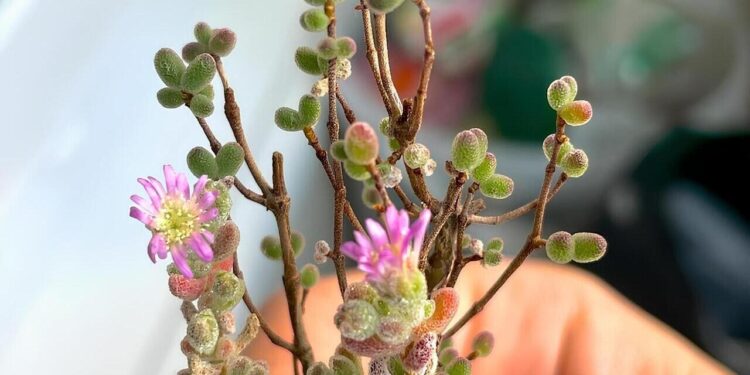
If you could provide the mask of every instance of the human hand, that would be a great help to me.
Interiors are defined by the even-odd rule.
[[[484,310],[454,336],[454,346],[462,356],[470,353],[472,337],[485,330],[492,332],[495,338],[495,346],[491,356],[472,361],[473,374],[721,374],[730,372],[670,328],[630,302],[596,277],[574,268],[530,259],[508,281]],[[332,319],[341,301],[336,278],[325,278],[312,289],[307,299],[304,323],[317,359],[325,362],[333,353],[340,338]],[[499,268],[486,269],[475,263],[466,266],[456,287],[462,297],[458,317],[488,289],[498,276]],[[262,334],[250,348],[250,357],[268,360],[272,373],[292,374],[292,362],[288,352],[275,346]],[[282,293],[277,293],[263,309],[264,316],[275,331],[285,338],[292,336],[286,304]],[[362,279],[363,274],[349,273],[349,282]]]

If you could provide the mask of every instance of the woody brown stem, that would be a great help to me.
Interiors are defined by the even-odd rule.
[[[476,301],[468,311],[462,316],[460,320],[443,335],[443,339],[449,338],[459,330],[474,317],[481,312],[498,291],[534,250],[544,245],[544,240],[540,238],[547,203],[551,187],[552,177],[556,169],[555,162],[565,135],[565,122],[558,116],[556,122],[555,144],[552,151],[550,160],[545,169],[545,174],[539,196],[532,229],[519,253],[518,253],[501,275],[491,287],[480,299]]]

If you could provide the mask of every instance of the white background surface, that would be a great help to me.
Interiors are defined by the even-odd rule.
[[[293,106],[313,80],[293,68],[293,49],[314,36],[299,31],[296,15],[307,6],[301,1],[204,1],[0,0],[0,75],[4,89],[0,91],[0,240],[0,369],[2,374],[173,374],[186,365],[177,345],[184,330],[177,300],[168,293],[164,261],[152,266],[145,253],[148,234],[139,223],[128,217],[129,195],[143,192],[135,179],[149,174],[161,178],[161,165],[168,162],[186,172],[184,157],[191,146],[207,144],[188,109],[166,110],[158,105],[154,93],[163,86],[153,70],[153,53],[163,46],[178,50],[192,38],[192,26],[201,19],[216,27],[231,26],[240,35],[237,49],[225,62],[231,82],[238,95],[249,140],[265,173],[270,173],[270,153],[277,149],[284,152],[293,196],[293,225],[307,233],[320,233],[329,240],[328,215],[312,220],[304,214],[329,210],[328,193],[305,203],[308,186],[325,186],[303,137],[285,137],[273,124],[273,110],[282,105]],[[256,299],[261,299],[278,285],[278,266],[262,258],[256,249],[259,238],[273,230],[263,210],[242,202],[242,208],[233,212],[243,231],[243,262],[248,283]],[[231,139],[220,111],[208,119],[223,142]],[[244,171],[240,176],[249,184],[250,178]]]

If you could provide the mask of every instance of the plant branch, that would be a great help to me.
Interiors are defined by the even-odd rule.
[[[334,244],[332,251],[333,255],[333,262],[335,267],[340,293],[343,298],[347,285],[347,280],[344,259],[341,249],[343,241],[343,219],[345,208],[347,204],[346,193],[346,188],[344,184],[341,163],[332,159],[332,165],[334,180],[334,226],[333,230]],[[328,119],[327,126],[330,144],[332,144],[339,139],[340,127],[338,118],[337,101],[336,93],[338,89],[336,77],[336,59],[331,59],[329,63],[327,75],[329,91],[328,94]],[[327,0],[325,4],[325,12],[329,19],[329,24],[327,30],[328,37],[332,38],[336,38],[336,9],[333,0]]]
[[[450,216],[455,212],[457,200],[462,187],[466,181],[466,173],[460,172],[456,177],[451,180],[446,193],[446,197],[432,221],[433,225],[431,232],[424,242],[419,255],[419,269],[424,272],[427,262],[427,257],[440,232]]]
[[[386,14],[376,14],[373,16],[374,22],[375,45],[378,58],[380,74],[381,79],[385,88],[390,106],[394,109],[393,116],[400,116],[401,112],[400,108],[400,99],[392,79],[389,60],[386,23]]]
[[[261,328],[272,343],[287,350],[291,353],[295,353],[295,349],[293,345],[285,340],[275,333],[262,316],[260,311],[254,304],[249,294],[247,286],[243,296],[243,300],[249,311],[257,317]],[[233,262],[233,273],[240,279],[242,283],[246,285],[243,272],[241,270],[239,265],[237,252],[235,252]]]
[[[423,26],[423,32],[425,45],[424,50],[424,57],[419,86],[415,100],[415,106],[410,121],[409,121],[412,133],[415,134],[421,126],[423,120],[425,104],[426,102],[430,79],[435,58],[435,52],[432,34],[430,16],[431,12],[430,8],[425,0],[412,0],[419,8]]]
[[[358,8],[362,13],[364,35],[364,39],[366,47],[366,56],[370,66],[377,87],[380,94],[386,110],[391,118],[397,115],[396,109],[391,102],[380,73],[380,64],[375,46],[371,16],[370,12],[364,0],[360,0],[360,4]]]
[[[555,162],[561,145],[565,137],[565,122],[558,116],[556,122],[556,129],[555,144],[552,151],[550,160],[545,169],[545,174],[538,200],[540,201],[536,209],[534,221],[531,232],[528,237],[525,243],[517,255],[487,292],[481,298],[475,302],[469,310],[462,316],[460,320],[443,335],[443,339],[449,338],[459,330],[469,321],[483,310],[486,305],[511,276],[534,250],[544,245],[544,240],[540,238],[547,203],[551,187],[551,181],[556,168]]]
[[[475,182],[468,188],[468,193],[463,206],[457,220],[457,227],[455,243],[455,249],[452,267],[449,269],[449,277],[447,283],[447,287],[453,287],[456,283],[464,265],[463,248],[463,239],[466,228],[469,224],[468,219],[469,211],[469,207],[473,199],[476,192],[479,188],[479,184]]]
[[[503,224],[523,216],[534,210],[538,206],[539,199],[534,199],[526,204],[504,214],[496,216],[492,216],[470,215],[468,219],[470,223],[493,225]],[[552,199],[561,189],[568,178],[567,174],[562,173],[547,197],[548,201]]]
[[[201,127],[209,142],[209,144],[214,154],[218,153],[222,145],[215,136],[207,122],[203,118],[195,117]],[[261,195],[254,192],[235,177],[234,184],[238,191],[249,200],[259,204],[265,207],[265,198]]]
[[[264,197],[268,198],[270,188],[263,175],[256,163],[246,139],[244,131],[242,127],[240,109],[236,101],[233,89],[229,85],[227,77],[224,69],[222,60],[219,56],[213,55],[216,63],[217,72],[222,82],[224,93],[225,104],[224,108],[225,114],[235,139],[244,150],[244,159],[256,183],[259,187]]]
[[[272,212],[276,220],[282,251],[283,274],[282,278],[294,337],[295,355],[301,362],[305,371],[311,366],[314,360],[312,349],[308,340],[302,319],[299,274],[295,261],[291,240],[291,232],[289,218],[291,203],[284,179],[283,155],[276,151],[273,155],[272,172],[273,189],[269,193],[273,195],[268,202],[268,207]]]

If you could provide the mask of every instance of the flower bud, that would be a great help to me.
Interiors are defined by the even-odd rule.
[[[356,53],[357,49],[357,45],[355,41],[350,37],[341,37],[336,40],[336,56],[343,59],[349,59],[353,57]]]
[[[494,154],[487,152],[483,160],[477,167],[472,170],[472,177],[477,181],[481,183],[491,177],[495,172],[497,165],[497,160]]]
[[[214,352],[215,347],[219,337],[219,328],[213,312],[209,309],[204,309],[192,318],[187,327],[187,340],[191,347],[197,352],[204,355],[208,355]]]
[[[161,89],[157,93],[157,100],[163,107],[172,109],[173,108],[177,108],[185,104],[182,94],[181,90],[174,88],[166,87]]]
[[[472,254],[478,255],[482,255],[484,250],[484,245],[482,241],[478,239],[473,239],[470,241],[469,250],[470,250]]]
[[[356,366],[350,359],[345,356],[341,355],[333,355],[329,360],[329,365],[332,370],[334,374],[341,375],[356,375],[360,374],[360,370]]]
[[[404,160],[406,164],[409,168],[414,169],[422,168],[427,162],[430,158],[430,150],[424,145],[419,143],[415,143],[410,145],[405,149],[403,154]]]
[[[208,46],[210,40],[213,32],[212,28],[208,24],[204,22],[198,22],[194,28],[194,35],[197,41],[203,45]]]
[[[313,264],[307,264],[301,268],[300,273],[300,283],[304,289],[309,289],[316,285],[320,277],[320,273],[318,267]]]
[[[403,4],[404,0],[365,0],[366,4],[371,11],[377,14],[383,14],[388,13],[393,11],[401,5]]]
[[[214,254],[214,260],[219,261],[231,257],[237,250],[240,240],[240,232],[238,226],[233,221],[229,220],[217,230],[213,246]]]
[[[282,251],[280,241],[278,237],[269,235],[264,237],[261,242],[260,247],[262,253],[268,258],[272,260],[280,260],[282,257]]]
[[[503,199],[508,198],[512,194],[514,187],[514,183],[512,179],[506,176],[498,174],[494,174],[481,183],[480,188],[481,193],[488,198],[499,199]]]
[[[314,259],[317,264],[322,264],[326,262],[331,250],[329,245],[325,240],[320,240],[315,243],[314,249]]]
[[[230,54],[236,45],[237,39],[235,32],[230,29],[226,28],[221,28],[213,31],[212,36],[209,42],[209,49],[211,53],[219,56],[224,57]]]
[[[588,157],[584,151],[580,149],[574,149],[565,156],[561,161],[560,165],[565,173],[570,177],[576,178],[581,176],[587,171],[589,163]]]
[[[378,155],[379,144],[377,136],[372,128],[367,123],[361,122],[357,122],[348,128],[345,135],[345,149],[349,160],[354,163],[361,165],[373,164]]]
[[[468,359],[464,358],[458,358],[452,362],[447,366],[446,373],[448,375],[471,375],[471,363]]]
[[[332,143],[330,149],[330,153],[335,160],[342,161],[342,162],[347,160],[347,157],[345,149],[345,143],[343,140],[339,140]]]
[[[188,65],[180,81],[181,87],[184,91],[194,94],[198,93],[210,84],[216,73],[216,64],[212,56],[208,53],[204,53],[199,55],[192,61]]]
[[[200,118],[204,118],[208,117],[212,114],[214,110],[214,105],[210,98],[200,94],[195,94],[192,98],[189,106],[194,116]]]
[[[193,301],[197,299],[205,289],[206,283],[206,278],[193,278],[189,279],[180,274],[174,274],[169,277],[168,285],[170,292],[175,296],[185,301]]]
[[[548,88],[547,93],[547,99],[550,107],[556,111],[558,111],[560,108],[569,103],[574,99],[574,95],[572,95],[572,89],[568,83],[559,79],[552,82]]]
[[[403,177],[401,170],[397,167],[387,162],[378,165],[378,169],[381,176],[384,187],[388,188],[392,188],[396,186],[401,182]]]
[[[552,154],[556,143],[555,134],[551,134],[546,137],[543,143],[543,151],[547,160],[550,160]],[[557,154],[556,164],[560,164],[563,158],[569,154],[574,148],[573,144],[567,139],[561,144]]]
[[[588,263],[596,261],[602,258],[606,252],[607,248],[607,241],[600,234],[583,232],[581,233],[577,233],[572,236],[575,243],[575,249],[573,257],[573,260],[579,263]]]
[[[361,300],[350,300],[339,306],[337,313],[335,314],[334,321],[342,336],[348,338],[359,341],[365,340],[374,334],[379,325],[379,320],[378,315],[374,307],[368,302]]]
[[[211,290],[210,307],[216,312],[229,310],[235,306],[243,297],[245,290],[245,285],[240,279],[231,272],[223,271],[216,274]]]
[[[291,236],[291,242],[294,258],[299,257],[302,253],[304,249],[306,243],[304,235],[298,231],[292,231]]]
[[[330,37],[326,37],[320,41],[317,47],[318,55],[322,58],[326,60],[330,60],[336,58],[338,55],[338,48],[337,39]]]
[[[179,88],[180,86],[181,80],[186,70],[185,66],[181,58],[174,50],[167,48],[162,48],[155,54],[154,63],[156,71],[160,78],[168,87]]]
[[[567,232],[561,231],[549,236],[546,243],[546,252],[549,259],[556,263],[563,264],[570,262],[573,258],[575,247],[575,243],[571,234]]]
[[[472,350],[476,353],[478,357],[486,357],[490,355],[494,347],[494,337],[492,333],[488,331],[483,331],[474,338],[472,345]]]
[[[591,119],[593,114],[591,105],[588,101],[582,100],[577,100],[563,106],[558,113],[561,118],[570,126],[579,126],[587,124]]]
[[[300,23],[303,29],[310,32],[318,32],[326,30],[327,27],[330,21],[328,17],[322,9],[311,9],[306,11],[301,15],[300,19]]]
[[[309,368],[308,369],[305,375],[335,375],[335,374],[332,369],[331,371],[323,362],[316,362]]]
[[[206,46],[198,42],[190,42],[185,45],[182,49],[181,54],[183,60],[189,63],[193,61],[196,57],[204,53],[209,52]]]
[[[487,150],[486,141],[486,135],[484,142],[476,135],[479,133],[472,130],[467,130],[459,133],[454,139],[452,146],[452,159],[454,167],[460,171],[469,172],[480,164],[483,160]]]
[[[437,164],[435,160],[433,159],[429,159],[426,163],[421,169],[421,171],[423,175],[428,177],[434,174],[434,173],[437,168]]]
[[[308,74],[315,75],[321,75],[325,72],[326,68],[323,64],[319,63],[319,56],[318,52],[311,48],[307,47],[300,47],[296,50],[295,57],[295,62],[299,69],[304,72]]]
[[[217,177],[221,178],[229,176],[233,176],[238,172],[244,161],[244,149],[237,142],[231,142],[223,145],[216,155],[215,159],[218,169],[218,173]]]

